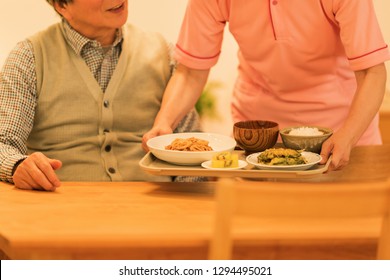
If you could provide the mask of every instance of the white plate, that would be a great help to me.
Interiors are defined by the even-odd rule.
[[[255,153],[250,155],[246,157],[247,162],[255,166],[260,169],[269,170],[306,170],[317,164],[321,161],[322,157],[318,154],[305,151],[301,153],[304,158],[309,162],[305,164],[293,165],[269,165],[258,163],[258,159],[257,157],[262,153]]]
[[[203,162],[212,158],[214,154],[227,151],[233,151],[236,145],[236,141],[231,137],[224,135],[213,133],[175,133],[155,137],[147,141],[148,148],[152,154],[161,160],[180,165],[199,165]],[[187,151],[167,150],[164,148],[177,138],[190,138],[193,137],[205,140],[209,142],[209,146],[214,150],[211,151]]]
[[[238,162],[238,167],[220,168],[213,168],[211,165],[211,160],[209,160],[202,163],[201,166],[207,169],[220,170],[232,170],[241,169],[247,166],[248,163],[246,161],[240,160]]]

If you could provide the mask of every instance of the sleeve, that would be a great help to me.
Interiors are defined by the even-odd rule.
[[[174,133],[193,132],[200,132],[202,131],[201,126],[199,115],[194,107],[180,122],[174,132]]]
[[[18,44],[11,52],[7,58],[0,73],[0,170],[0,180],[13,183],[12,177],[12,173],[14,165],[27,157],[27,151],[26,142],[29,134],[32,128],[36,102],[36,79],[34,54],[32,45],[27,40]]]
[[[174,133],[189,132],[200,132],[202,131],[201,126],[199,115],[195,108],[194,108],[181,120],[174,132]],[[208,181],[207,177],[182,176],[181,176],[174,176],[173,178],[172,176],[172,181],[177,182],[199,182]],[[177,63],[176,63],[175,59],[171,56],[170,57],[170,65],[175,69]],[[169,45],[169,49],[171,49],[172,45]]]
[[[224,29],[227,21],[227,16],[220,10],[225,10],[220,6],[227,1],[207,0],[190,0],[188,3],[184,19],[181,28],[175,50],[175,59],[180,63],[190,68],[203,70],[208,69],[215,65],[217,62],[220,54],[223,38]]]
[[[344,46],[346,54],[350,63],[351,68],[356,71],[371,67],[390,59],[389,49],[383,38],[381,31],[375,12],[374,6],[372,0],[361,0],[357,1],[345,0],[335,0],[333,8],[336,20],[340,28],[340,36]]]
[[[202,132],[199,116],[196,110],[192,109],[182,120],[177,127],[174,132],[175,133],[190,132]],[[202,182],[207,181],[210,179],[208,177],[204,177],[184,176],[175,176],[171,178],[175,182]]]
[[[174,133],[189,132],[200,132],[202,131],[200,123],[199,115],[195,109],[194,109],[187,114],[179,124]],[[208,177],[182,176],[175,176],[171,178],[175,182],[202,182],[207,181],[210,179]]]
[[[174,51],[174,45],[171,43],[166,41],[168,52],[169,58],[169,64],[171,71],[172,74],[176,68],[177,64],[176,60],[175,60],[173,55]]]

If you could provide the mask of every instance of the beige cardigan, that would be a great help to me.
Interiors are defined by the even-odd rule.
[[[142,135],[151,128],[155,117],[159,109],[163,93],[171,74],[167,45],[163,38],[155,33],[146,33],[131,25],[124,26],[123,30],[124,40],[119,61],[105,93],[101,89],[81,57],[75,54],[65,40],[61,24],[55,24],[44,31],[30,38],[34,46],[39,94],[33,128],[27,142],[29,154],[38,150],[51,158],[60,159],[64,166],[56,172],[62,181],[170,181],[170,177],[157,177],[144,173],[137,164],[145,153],[141,147]]]

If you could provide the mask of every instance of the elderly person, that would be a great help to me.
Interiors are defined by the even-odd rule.
[[[8,57],[0,75],[0,180],[13,183],[20,189],[56,190],[61,181],[171,181],[172,177],[157,177],[145,174],[138,166],[139,161],[145,153],[141,147],[142,135],[152,127],[154,119],[159,109],[164,90],[172,74],[169,47],[165,40],[158,33],[147,33],[130,24],[126,24],[128,13],[128,1],[90,0],[46,0],[61,15],[62,21],[33,36],[17,44]],[[181,121],[177,131],[200,131],[196,113],[193,112]]]
[[[209,71],[218,61],[225,27],[229,22],[229,30],[237,42],[239,49],[238,56],[239,60],[238,73],[231,106],[233,120],[263,119],[277,121],[281,127],[300,125],[318,125],[332,128],[335,132],[324,144],[322,148],[323,164],[333,154],[330,169],[340,169],[348,163],[351,149],[356,145],[370,145],[382,143],[378,125],[378,111],[385,92],[386,72],[384,62],[390,58],[389,48],[384,41],[376,18],[372,0],[315,0],[305,1],[291,0],[287,1],[261,0],[189,0],[186,13],[176,47],[175,57],[180,64],[175,75],[168,85],[161,109],[156,119],[153,129],[144,136],[144,143],[152,136],[171,132],[181,118],[196,102],[207,79]],[[180,99],[181,106],[175,106]]]

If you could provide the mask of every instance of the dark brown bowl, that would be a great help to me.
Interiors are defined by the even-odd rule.
[[[238,144],[247,154],[251,153],[260,152],[272,147],[276,144],[278,137],[279,131],[279,127],[278,123],[272,121],[260,120],[252,120],[248,121],[243,121],[235,123],[233,127],[233,132],[234,138]]]

